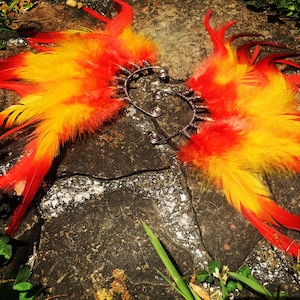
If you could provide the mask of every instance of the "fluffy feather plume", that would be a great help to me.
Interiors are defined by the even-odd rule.
[[[124,102],[117,99],[116,91],[112,84],[113,76],[122,68],[130,68],[130,64],[142,66],[144,61],[151,63],[156,59],[156,50],[154,44],[143,36],[134,34],[130,27],[133,15],[132,8],[121,0],[114,0],[121,8],[119,13],[112,21],[86,7],[82,8],[94,17],[105,23],[105,28],[101,31],[78,31],[52,32],[40,33],[28,40],[30,44],[36,51],[24,53],[4,59],[0,61],[0,88],[10,89],[16,92],[21,98],[17,103],[7,108],[0,113],[0,125],[9,130],[0,139],[4,139],[9,135],[29,125],[35,126],[34,130],[28,137],[28,142],[19,161],[5,174],[0,177],[0,188],[5,191],[12,190],[22,197],[22,201],[15,211],[6,234],[11,235],[15,233],[23,216],[34,197],[60,148],[64,143],[84,134],[92,134],[105,122],[115,117],[120,109],[124,106]]]
[[[285,64],[300,68],[300,66],[285,59],[295,55],[290,53],[271,54],[263,58],[258,58],[262,46],[266,45],[280,48],[285,48],[280,45],[262,41],[249,41],[234,49],[230,43],[239,37],[256,35],[238,35],[225,39],[226,30],[235,24],[234,20],[215,30],[210,26],[209,21],[211,14],[211,9],[206,15],[204,24],[210,35],[214,48],[213,52],[197,69],[187,85],[206,101],[211,119],[203,123],[196,134],[180,149],[179,157],[183,162],[188,162],[201,169],[224,193],[229,203],[240,212],[257,228],[259,232],[275,246],[296,257],[299,255],[300,244],[281,233],[273,227],[283,226],[300,232],[300,216],[289,213],[272,201],[270,191],[264,183],[262,175],[277,172],[284,174],[300,171],[300,131],[299,104],[297,100],[298,85],[300,81],[300,75],[286,76],[276,68],[275,64]]]

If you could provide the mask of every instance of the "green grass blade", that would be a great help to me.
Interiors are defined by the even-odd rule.
[[[173,282],[159,270],[157,269],[155,269],[158,274],[173,288],[175,289],[177,293],[178,293],[183,297],[186,299],[186,295],[182,293],[180,289],[176,286],[177,285],[173,283],[175,282]]]
[[[177,287],[168,277],[163,274],[160,270],[156,269],[157,273],[172,287],[176,290],[177,294],[178,293],[186,299],[187,299],[186,297]],[[188,287],[189,289],[194,298],[191,299],[196,300],[202,300],[202,298],[200,298],[198,294],[195,293],[193,289],[189,286]],[[189,297],[188,299],[190,299]]]
[[[266,297],[270,299],[272,298],[272,294],[260,283],[255,279],[253,278],[249,278],[242,274],[237,273],[233,272],[228,272],[228,275],[238,280],[246,285],[255,291]]]
[[[148,235],[153,246],[160,258],[170,274],[175,283],[177,287],[177,291],[187,300],[193,300],[195,299],[192,294],[189,287],[187,285],[181,277],[177,270],[171,261],[161,244],[149,227],[143,222],[142,223],[142,224],[147,234]],[[163,275],[164,279],[166,279],[165,275],[164,277]]]

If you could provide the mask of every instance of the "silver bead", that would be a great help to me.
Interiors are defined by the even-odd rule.
[[[167,82],[168,82],[170,77],[169,76],[168,70],[165,68],[161,68],[159,71],[159,76],[158,74],[160,81]]]
[[[157,107],[153,107],[150,112],[152,117],[158,118],[159,117],[162,115],[162,111],[160,107],[156,106]]]
[[[153,95],[153,99],[155,100],[159,100],[163,98],[164,96],[164,92],[160,90],[158,90],[154,92]]]
[[[148,134],[148,137],[151,144],[157,144],[159,142],[160,138],[156,132],[152,131],[151,130]]]

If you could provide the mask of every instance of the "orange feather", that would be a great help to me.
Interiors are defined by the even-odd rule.
[[[14,190],[16,194],[22,197],[21,203],[14,212],[7,234],[11,235],[15,233],[23,216],[34,197],[50,167],[54,158],[59,154],[60,146],[84,134],[93,134],[105,122],[115,118],[119,110],[126,104],[118,98],[113,82],[113,77],[119,72],[120,68],[129,68],[133,64],[141,67],[145,61],[152,63],[156,58],[156,48],[154,44],[143,36],[133,33],[130,26],[133,18],[132,7],[120,0],[114,0],[121,8],[119,14],[112,20],[106,18],[86,7],[82,8],[87,12],[101,21],[105,22],[105,30],[91,31],[84,31],[76,30],[61,32],[40,33],[33,37],[28,39],[29,43],[39,53],[27,52],[0,60],[0,88],[11,89],[22,97],[17,103],[0,112],[0,124],[9,130],[0,139],[4,139],[10,134],[29,125],[36,126],[28,138],[28,143],[25,147],[20,159],[7,173],[0,177],[0,188],[5,191]]]
[[[263,174],[271,174],[277,172],[284,174],[300,171],[300,127],[297,94],[300,75],[286,76],[276,68],[275,64],[285,64],[300,68],[297,64],[285,59],[296,54],[290,53],[282,53],[272,54],[262,58],[258,58],[262,47],[266,45],[284,49],[281,45],[263,41],[249,41],[234,49],[230,43],[239,37],[256,35],[238,35],[225,39],[226,30],[235,24],[234,20],[229,22],[219,29],[213,29],[209,24],[211,9],[206,15],[204,24],[210,35],[214,48],[213,53],[196,69],[192,78],[188,80],[187,85],[206,101],[210,115],[209,121],[204,122],[198,129],[197,133],[180,150],[178,156],[181,161],[190,163],[204,172],[224,193],[229,203],[244,215],[270,243],[296,257],[299,255],[300,244],[279,232],[273,226],[279,227],[283,226],[300,232],[300,216],[287,212],[271,200],[272,195],[262,179]]]

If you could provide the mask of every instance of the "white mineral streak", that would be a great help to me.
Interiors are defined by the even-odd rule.
[[[169,169],[160,171],[151,171],[114,180],[110,180],[92,179],[86,176],[74,176],[67,178],[58,180],[48,191],[40,203],[40,212],[44,218],[58,217],[58,215],[72,210],[87,200],[94,198],[100,198],[107,193],[122,188],[128,188],[142,197],[146,197],[156,200],[161,214],[162,222],[169,231],[176,242],[192,252],[192,256],[196,257],[196,263],[203,262],[203,258],[204,252],[199,250],[200,235],[196,229],[196,225],[188,193],[184,185],[184,178],[179,168],[176,164]]]

